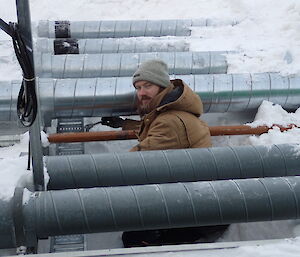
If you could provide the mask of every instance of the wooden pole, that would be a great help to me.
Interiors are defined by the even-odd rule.
[[[64,133],[52,134],[48,136],[49,143],[63,143],[82,142],[101,141],[122,140],[137,139],[137,134],[136,136],[137,131],[131,130],[123,130],[119,131],[108,131],[86,132],[68,133]],[[278,125],[274,125],[271,127],[264,126],[260,126],[255,128],[245,125],[225,126],[213,126],[209,127],[211,136],[238,135],[260,135],[264,133],[267,133],[270,128],[278,127],[281,131],[285,131],[297,126],[294,123],[285,127]]]

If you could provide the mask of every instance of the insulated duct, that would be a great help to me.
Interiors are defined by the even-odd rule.
[[[22,201],[16,201],[14,205],[3,200],[0,201],[0,248],[8,248],[18,246],[16,242],[21,245],[32,246],[36,245],[36,238],[45,238],[58,235],[91,233],[111,231],[138,230],[228,224],[234,223],[291,219],[300,219],[299,211],[300,191],[300,177],[280,177],[278,178],[251,179],[205,182],[174,183],[155,185],[130,186],[86,189],[77,189],[37,192],[26,198],[26,202],[22,206]],[[13,213],[20,214],[13,219]],[[15,207],[19,212],[13,212]]]
[[[124,53],[120,54],[116,53],[106,54],[99,54],[54,55],[47,53],[37,53],[35,56],[35,62],[36,72],[39,77],[48,78],[82,78],[105,77],[122,77],[131,76],[135,72],[139,65],[145,61],[153,59],[161,59],[169,66],[169,74],[179,74],[183,75],[188,74],[204,74],[227,73],[227,64],[225,55],[229,52],[153,52],[151,53]]]
[[[266,177],[293,176],[300,174],[300,149],[297,145],[283,144],[284,145],[258,146],[220,147],[206,148],[184,149],[177,150],[116,153],[90,154],[71,156],[51,156],[45,157],[45,163],[50,179],[48,185],[48,190],[95,187],[104,186],[113,186],[181,182],[201,181]]]
[[[144,38],[121,38],[89,39],[52,39],[42,38],[36,40],[36,51],[42,53],[48,53],[57,55],[62,54],[89,54],[112,53],[134,53],[157,52],[182,52],[189,51],[190,46],[188,42],[183,39],[169,38],[153,38],[145,40]]]
[[[17,121],[18,120],[17,113],[17,99],[19,92],[21,84],[21,81],[0,81],[0,121],[5,122],[13,121]]]
[[[237,21],[227,20],[197,19],[185,19],[181,20],[134,20],[112,21],[109,20],[97,21],[40,21],[38,25],[38,37],[55,38],[113,38],[136,37],[150,37],[173,36],[191,36],[191,27],[227,25],[236,25]]]
[[[40,109],[46,125],[50,124],[51,119],[58,118],[83,117],[96,117],[126,115],[137,114],[134,107],[135,95],[131,77],[115,77],[113,78],[59,79],[38,79],[37,83],[40,97]],[[280,76],[278,73],[263,73],[259,74],[225,74],[203,75],[180,75],[176,76],[184,81],[201,97],[204,107],[204,112],[245,112],[257,109],[264,100],[269,100],[276,104],[280,104],[283,108],[290,110],[296,110],[300,105],[300,77],[291,76],[287,77]],[[0,121],[11,121],[16,120],[16,103],[20,82],[14,81],[12,82],[0,82]]]

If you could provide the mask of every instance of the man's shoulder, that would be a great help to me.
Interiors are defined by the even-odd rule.
[[[177,123],[182,123],[184,118],[185,119],[188,118],[192,118],[191,116],[196,117],[194,118],[199,119],[194,115],[184,111],[174,110],[166,110],[158,114],[155,120],[155,122],[160,122],[169,124],[169,125]]]
[[[191,113],[185,111],[177,110],[168,110],[159,114],[155,120],[158,122],[161,122],[169,124],[169,125],[179,123],[183,123],[186,127],[186,125],[195,126],[203,126],[207,127],[207,124],[200,119],[195,115]]]
[[[198,117],[197,117],[193,114],[189,112],[181,110],[175,110],[169,109],[171,110],[166,110],[162,112],[158,115],[158,117],[163,118],[169,117],[172,118],[177,118],[175,117],[180,118],[185,116],[188,117],[192,117],[198,119]]]

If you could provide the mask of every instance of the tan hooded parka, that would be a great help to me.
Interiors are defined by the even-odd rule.
[[[131,151],[163,150],[168,149],[197,148],[206,147],[211,147],[211,141],[209,129],[205,122],[199,119],[200,116],[203,112],[203,105],[199,96],[192,91],[182,80],[177,79],[171,81],[172,84],[157,95],[150,103],[148,108],[150,112],[143,117],[138,135],[139,144],[131,149]]]

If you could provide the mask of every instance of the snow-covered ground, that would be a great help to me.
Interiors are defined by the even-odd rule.
[[[39,20],[93,20],[176,19],[207,18],[239,21],[236,26],[222,26],[202,28],[193,28],[191,37],[181,38],[190,43],[192,51],[202,51],[231,50],[235,52],[227,56],[230,73],[279,72],[284,75],[296,74],[300,76],[300,2],[296,0],[190,0],[183,1],[179,0],[77,0],[69,1],[49,0],[31,0],[31,13],[34,24],[33,33],[35,33],[35,26]],[[12,196],[14,187],[18,185],[30,185],[32,181],[31,171],[27,171],[27,156],[20,157],[21,152],[27,152],[28,138],[25,134],[21,139],[21,143],[8,148],[0,148],[1,179],[0,184],[0,198],[7,200]],[[251,240],[289,237],[300,234],[295,233],[297,221],[281,221],[279,222],[269,222],[233,225],[221,241]],[[300,108],[294,113],[288,113],[279,106],[266,101],[261,106],[251,126],[279,124],[286,125],[292,123],[300,126]],[[0,80],[6,80],[19,79],[21,73],[12,49],[12,45],[8,37],[4,32],[0,31]],[[286,256],[297,256],[293,253],[300,250],[299,240],[289,241],[270,247],[253,247],[239,253],[241,257],[253,256],[254,252],[259,256]],[[300,143],[300,128],[294,128],[286,132],[281,132],[275,128],[263,135],[249,137],[247,141],[252,144]],[[15,1],[0,0],[0,17],[6,21],[16,21]],[[224,145],[224,139],[215,140],[215,145]]]

